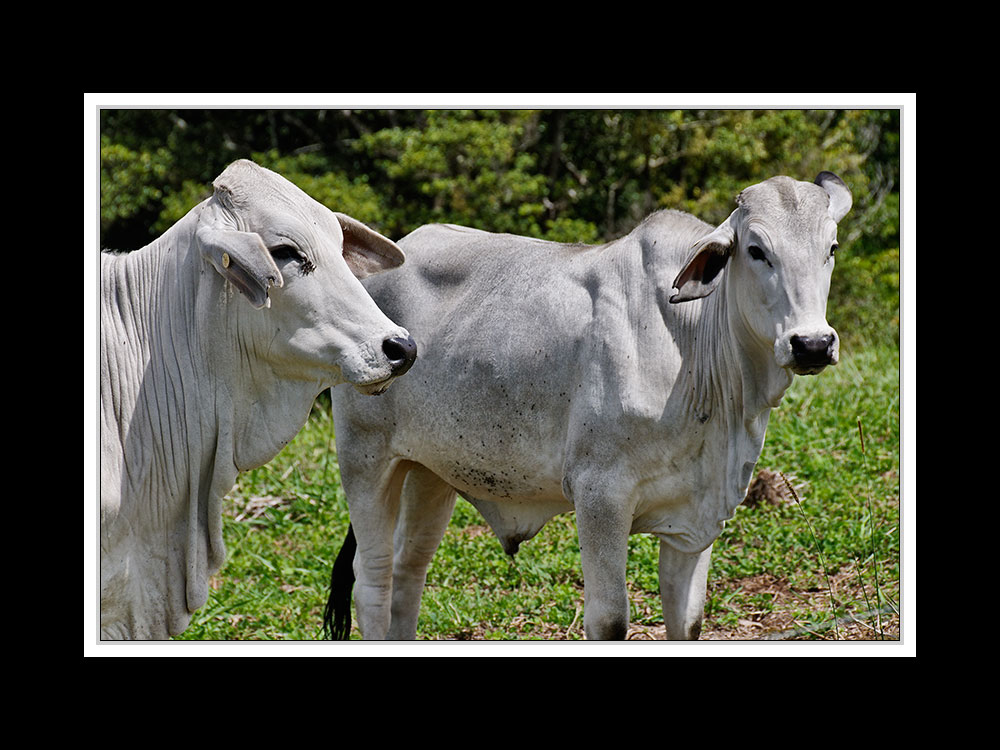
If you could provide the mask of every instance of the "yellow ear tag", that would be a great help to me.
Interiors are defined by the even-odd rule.
[[[228,254],[224,252],[222,256],[222,260],[223,266],[224,268],[228,268],[230,264],[230,258]]]

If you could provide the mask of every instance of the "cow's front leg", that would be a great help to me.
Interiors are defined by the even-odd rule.
[[[416,466],[407,473],[402,492],[399,518],[395,534],[391,616],[388,638],[394,640],[411,640],[415,638],[422,594],[429,565],[449,523],[455,504],[456,494],[453,488],[422,466]]]
[[[392,575],[393,551],[391,529],[389,535],[381,536],[381,529],[376,529],[374,538],[364,524],[352,519],[358,546],[354,561],[355,584],[354,599],[360,632],[365,640],[384,640],[390,624],[390,608],[392,592]]]
[[[707,578],[712,549],[711,545],[700,553],[690,554],[677,551],[661,538],[659,557],[659,579],[666,636],[667,640],[697,640],[700,634],[704,612]]]
[[[626,636],[629,623],[629,606],[626,583],[628,540],[632,517],[625,508],[603,498],[576,499],[575,505],[585,590],[584,615],[585,634],[588,640],[623,640]]]
[[[383,475],[378,482],[369,484],[366,477],[345,485],[357,547],[354,562],[355,582],[354,597],[359,629],[365,640],[385,640],[390,624],[394,552],[393,537],[398,514],[400,489],[406,470],[396,467]]]

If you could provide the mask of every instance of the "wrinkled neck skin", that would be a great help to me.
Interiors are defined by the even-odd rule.
[[[162,639],[184,630],[192,612],[206,602],[209,577],[220,568],[225,557],[221,518],[222,497],[233,488],[238,472],[267,462],[301,429],[319,387],[308,382],[282,387],[283,400],[275,402],[272,374],[257,353],[268,344],[242,337],[240,320],[269,311],[252,309],[200,256],[192,239],[199,209],[195,209],[151,245],[126,256],[102,257],[101,368],[101,572],[103,637]]]
[[[686,512],[690,514],[683,534],[659,535],[680,551],[697,552],[711,544],[743,500],[762,448],[771,409],[778,405],[793,376],[775,362],[773,343],[754,335],[732,300],[728,287],[730,279],[728,274],[721,287],[705,298],[676,304],[667,302],[672,291],[672,279],[658,278],[656,291],[657,305],[673,341],[679,349],[681,366],[673,375],[673,394],[659,418],[664,434],[702,435],[705,442],[715,446],[711,454],[725,456],[725,466],[705,466],[701,483],[702,497],[693,498]],[[638,521],[634,530],[658,531]]]
[[[729,292],[730,278],[728,273],[721,289],[698,302],[678,304],[691,306],[691,315],[686,319],[692,333],[680,338],[692,344],[690,352],[685,353],[685,360],[693,362],[693,369],[683,371],[682,376],[690,374],[692,388],[700,402],[708,398],[715,409],[724,408],[731,418],[748,425],[763,419],[765,424],[771,409],[778,406],[793,377],[790,371],[778,366],[775,360],[773,342],[756,336],[739,309],[729,302],[736,297]],[[730,399],[733,394],[739,398]]]

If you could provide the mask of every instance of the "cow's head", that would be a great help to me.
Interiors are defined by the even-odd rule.
[[[832,172],[822,172],[812,184],[778,176],[741,191],[737,208],[726,221],[698,242],[673,285],[679,291],[669,301],[681,302],[709,295],[727,278],[727,301],[746,324],[747,333],[772,346],[777,365],[798,374],[814,374],[839,360],[839,341],[837,333],[826,321],[826,307],[836,248],[837,223],[849,210],[853,201],[848,187]]]
[[[257,309],[269,308],[257,314],[270,316],[257,335],[255,358],[267,362],[279,377],[315,381],[327,385],[348,381],[365,393],[381,393],[393,379],[407,371],[416,357],[416,346],[408,332],[385,317],[358,279],[402,264],[404,253],[391,241],[348,216],[330,211],[283,177],[244,159],[231,164],[214,182],[215,194],[203,206],[196,235],[203,257]]]

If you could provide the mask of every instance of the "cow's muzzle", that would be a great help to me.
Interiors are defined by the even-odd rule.
[[[838,359],[837,348],[837,337],[832,332],[820,335],[805,336],[801,335],[794,335],[790,337],[790,342],[792,358],[791,368],[794,373],[802,375],[818,373],[827,366],[836,364]]]
[[[379,395],[385,392],[397,378],[407,372],[416,360],[417,352],[417,346],[412,337],[407,334],[406,337],[394,337],[384,340],[382,346],[382,353],[385,357],[389,367],[389,375],[381,380],[364,383],[353,383],[356,390],[365,395]]]

